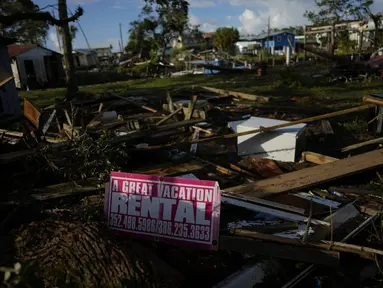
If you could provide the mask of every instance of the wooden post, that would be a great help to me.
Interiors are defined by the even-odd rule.
[[[304,26],[304,61],[306,61],[307,54],[306,47],[307,43],[306,32],[307,28],[308,27]]]
[[[61,26],[63,46],[63,50],[65,67],[66,79],[67,83],[66,100],[68,101],[72,100],[74,95],[78,89],[76,80],[75,75],[75,68],[73,56],[72,51],[72,40],[68,23],[66,23]],[[58,0],[59,17],[61,21],[68,18],[66,0]]]

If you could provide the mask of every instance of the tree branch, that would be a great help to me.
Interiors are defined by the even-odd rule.
[[[37,12],[17,13],[9,15],[0,15],[0,22],[3,26],[7,27],[12,25],[17,22],[23,21],[24,20],[41,21],[46,22],[49,24],[54,25],[61,26],[70,22],[76,21],[77,19],[83,15],[83,10],[80,6],[72,16],[65,19],[57,19],[52,16],[49,12]]]

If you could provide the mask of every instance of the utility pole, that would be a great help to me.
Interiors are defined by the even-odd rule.
[[[270,39],[269,41],[270,33],[270,15],[268,18],[267,34],[267,44],[266,48],[267,46],[267,50],[266,53],[268,57],[269,51],[270,41],[269,43]]]
[[[56,33],[57,41],[60,54],[62,51],[60,36],[59,37],[60,33],[60,28],[57,26],[55,26],[56,29]],[[54,10],[52,10],[52,15],[55,19],[56,18]]]
[[[121,46],[121,52],[123,55],[124,50],[123,52],[124,47],[123,42],[124,44],[123,40],[122,29],[122,24],[121,23],[119,24],[120,32]]]
[[[64,23],[61,27],[61,31],[63,46],[63,50],[66,76],[67,86],[66,101],[72,100],[74,96],[78,89],[76,80],[75,75],[75,68],[73,56],[72,51],[72,41],[71,37],[68,23]],[[63,20],[68,18],[67,7],[66,0],[58,0],[59,18]]]

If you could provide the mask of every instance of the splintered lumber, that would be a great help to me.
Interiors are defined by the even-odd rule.
[[[233,234],[244,237],[248,237],[261,240],[270,241],[285,244],[302,247],[307,247],[319,249],[324,250],[329,250],[340,252],[349,253],[357,255],[365,259],[375,260],[375,255],[383,255],[383,251],[375,249],[368,247],[364,247],[356,245],[352,245],[339,242],[335,242],[323,241],[325,243],[313,242],[307,242],[303,243],[302,241],[295,239],[291,239],[278,236],[265,234],[258,232],[239,229],[236,229]]]
[[[316,164],[324,164],[333,162],[339,160],[338,158],[334,158],[329,156],[327,156],[312,152],[303,152],[302,155],[302,160],[308,162],[310,162]]]
[[[192,173],[190,172],[197,171],[202,169],[206,166],[196,161],[190,161],[192,162],[175,165],[172,163],[168,164],[164,166],[163,163],[160,167],[156,168],[142,169],[134,171],[134,173],[138,173],[157,176],[171,176],[177,174]]]
[[[7,72],[3,70],[0,70],[0,88],[10,81],[14,78],[12,75]]]
[[[378,144],[383,143],[383,137],[375,139],[374,139],[359,143],[355,144],[342,148],[341,152],[347,152],[353,150],[369,145]]]
[[[141,108],[147,110],[151,112],[155,113],[159,112],[157,110],[147,106],[138,104],[131,100],[127,98],[125,98],[116,94],[117,93],[110,93],[115,97],[121,99],[131,104]]]
[[[39,123],[41,115],[41,113],[28,99],[24,98],[24,106],[23,104],[24,110],[24,115],[35,127],[37,130],[39,127]]]
[[[364,102],[370,103],[378,105],[383,105],[383,99],[370,96],[365,96],[363,99]]]
[[[192,117],[195,107],[198,97],[197,95],[193,95],[191,99],[191,102],[188,104],[188,108],[186,114],[185,112],[185,116],[184,120],[190,120]]]
[[[203,119],[194,119],[196,120],[191,120],[181,121],[173,123],[166,125],[155,127],[159,130],[168,130],[177,128],[185,126],[191,125],[204,121]]]
[[[11,136],[21,138],[24,136],[23,132],[16,131],[12,131],[3,129],[0,129],[0,135],[2,134],[7,136]]]
[[[302,246],[286,245],[275,242],[258,241],[250,238],[234,236],[220,236],[219,241],[219,250],[233,251],[247,255],[250,254],[260,255],[273,258],[294,260],[300,262],[312,263],[320,265],[335,266],[339,264],[340,253],[335,251],[328,251]]]
[[[85,180],[76,182],[71,182],[54,185],[48,186],[47,187],[34,189],[35,193],[30,196],[34,198],[41,201],[51,199],[58,198],[71,195],[98,190],[103,188],[105,184],[99,184],[99,180],[96,178],[92,178]]]
[[[261,198],[270,195],[295,191],[301,189],[307,188],[337,179],[341,177],[352,175],[366,170],[383,166],[383,150],[377,150],[343,159],[330,163],[320,165],[284,174],[279,176],[258,181],[226,189],[226,192]]]
[[[267,214],[272,215],[278,218],[287,220],[295,222],[307,222],[308,219],[306,217],[292,213],[267,207],[244,201],[244,200],[232,197],[224,196],[222,198],[222,202],[228,204],[235,206],[244,208],[253,211]],[[324,225],[329,226],[329,223],[324,221],[312,219],[311,223],[318,225]]]
[[[209,87],[201,86],[201,88],[211,92],[216,93],[222,95],[230,95],[235,97],[238,98],[255,101],[265,102],[269,102],[269,97],[259,96],[245,93],[232,91],[225,90]]]
[[[175,115],[178,114],[182,109],[183,111],[183,107],[182,107],[178,108],[178,109],[174,111],[170,114],[161,120],[157,123],[155,124],[158,126],[165,122]]]
[[[267,127],[263,127],[252,130],[247,131],[238,133],[235,133],[200,139],[196,141],[192,141],[191,143],[198,143],[211,141],[223,138],[229,139],[241,136],[249,135],[254,134],[261,132],[272,131],[277,129],[282,128],[288,127],[303,123],[308,123],[313,122],[324,119],[343,115],[377,107],[373,104],[368,104],[357,107],[320,115],[294,121],[289,122],[277,125]]]
[[[297,284],[316,269],[316,265],[312,264],[314,265],[311,265],[305,269],[290,281],[281,288],[288,288],[293,287]],[[365,221],[345,237],[340,242],[340,243],[344,243],[345,242],[356,235],[366,227],[366,222],[370,222],[374,220],[376,218],[372,217],[371,217]],[[373,260],[376,260],[375,255]],[[369,220],[370,218],[370,221],[366,221]]]

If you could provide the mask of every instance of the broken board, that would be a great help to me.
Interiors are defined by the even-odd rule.
[[[249,196],[262,198],[274,194],[290,192],[328,182],[342,177],[347,176],[370,169],[383,166],[383,150],[376,150],[367,153],[343,159],[333,162],[284,174],[279,176],[234,187],[225,189],[227,193],[241,194]]]

